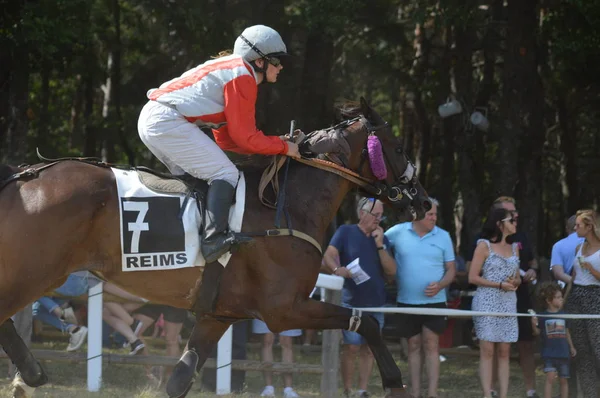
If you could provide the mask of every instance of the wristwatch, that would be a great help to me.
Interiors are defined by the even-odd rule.
[[[384,245],[380,247],[377,247],[377,250],[385,250],[387,249],[387,245],[386,244],[382,244]]]

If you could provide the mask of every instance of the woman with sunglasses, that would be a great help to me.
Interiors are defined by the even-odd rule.
[[[287,55],[287,49],[279,34],[271,28],[263,25],[256,25],[245,29],[235,42],[233,54],[221,53],[219,57],[208,61],[163,84],[157,89],[149,90],[147,94],[149,101],[142,110],[138,122],[138,129],[141,140],[156,157],[175,175],[188,174],[197,179],[209,182],[201,249],[202,254],[207,263],[211,263],[227,252],[235,240],[235,235],[228,230],[228,217],[240,173],[223,150],[246,154],[283,155],[299,158],[298,145],[276,136],[267,136],[255,126],[255,110],[258,85],[264,82],[276,83],[279,72],[283,69],[279,57]],[[210,128],[215,136],[213,141],[200,128]]]
[[[469,282],[477,285],[472,307],[472,311],[480,311],[502,313],[517,313],[517,302],[516,291],[521,281],[519,273],[519,248],[517,243],[509,243],[506,238],[516,232],[515,220],[510,212],[502,207],[491,211],[482,229],[481,238],[478,242],[469,271]],[[499,393],[500,398],[507,398],[509,375],[510,344],[518,341],[518,326],[517,317],[476,316],[473,319],[480,346],[480,378],[485,398],[491,397],[491,391],[494,351],[498,352],[498,369]]]

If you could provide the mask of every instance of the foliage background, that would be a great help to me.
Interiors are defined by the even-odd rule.
[[[582,207],[597,207],[600,176],[600,135],[598,131],[600,94],[600,0],[407,0],[37,0],[0,0],[0,163],[36,162],[35,148],[50,157],[70,155],[99,156],[109,161],[160,167],[138,139],[136,124],[147,90],[156,86],[230,47],[244,27],[262,22],[279,30],[294,57],[286,60],[278,84],[260,88],[257,122],[269,134],[285,133],[292,118],[305,132],[324,127],[332,121],[335,101],[365,97],[392,125],[419,168],[419,177],[431,195],[441,200],[440,225],[452,233],[461,251],[472,241],[492,200],[502,194],[516,197],[521,214],[519,226],[529,233],[539,255],[548,256],[552,243],[564,235],[564,219]],[[460,99],[464,113],[442,120],[436,108],[450,98]],[[491,127],[484,133],[469,123],[469,115],[476,109],[486,113]],[[352,219],[351,206],[343,206],[337,221],[342,222]]]

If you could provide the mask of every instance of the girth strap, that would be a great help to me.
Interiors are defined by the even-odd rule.
[[[270,229],[265,231],[257,232],[243,232],[243,236],[264,236],[268,237],[287,236],[291,236],[299,238],[304,240],[310,243],[318,250],[321,255],[323,254],[322,249],[319,243],[313,238],[307,234],[293,229]]]

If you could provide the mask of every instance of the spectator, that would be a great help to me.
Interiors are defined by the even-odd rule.
[[[539,301],[542,303],[544,310],[540,315],[552,315],[552,317],[542,317],[540,323],[537,317],[532,317],[532,323],[534,335],[540,335],[542,340],[542,351],[541,355],[544,362],[544,371],[546,374],[546,381],[544,391],[544,398],[552,398],[552,391],[553,383],[557,376],[560,378],[560,398],[568,398],[569,394],[569,387],[568,380],[570,376],[569,371],[569,359],[576,354],[565,319],[559,316],[564,313],[562,309],[564,301],[560,286],[554,282],[547,282],[539,287]]]
[[[130,302],[125,304],[118,303],[110,300],[110,298],[104,298],[103,307],[102,320],[127,339],[128,344],[131,349],[129,355],[136,355],[144,346],[142,342],[137,337],[135,331],[140,327],[129,314],[133,309],[138,307],[148,301],[129,293],[111,283],[104,283],[103,288],[103,292],[116,296]],[[71,274],[68,278],[72,278],[71,283],[74,288],[69,291],[69,295],[74,296],[78,296],[87,292],[89,288],[100,282],[98,278],[94,276],[87,271],[79,271]]]
[[[346,307],[383,307],[385,303],[385,280],[393,278],[396,272],[396,263],[388,249],[389,241],[379,224],[383,219],[383,203],[377,200],[365,198],[360,198],[357,206],[358,224],[343,225],[337,229],[329,244],[323,258],[324,265],[334,274],[345,278],[342,294],[342,305]],[[345,397],[349,397],[351,393],[356,354],[360,354],[359,369],[359,379],[357,395],[361,397],[369,397],[367,390],[368,381],[372,371],[374,359],[365,339],[358,333],[343,330],[343,345],[341,357],[341,364],[342,376]],[[370,314],[377,320],[381,331],[384,324],[383,312]]]
[[[397,265],[396,279],[398,291],[396,300],[399,307],[423,308],[446,308],[446,288],[453,282],[456,272],[454,246],[448,232],[436,226],[438,203],[437,199],[429,198],[433,207],[427,212],[423,220],[399,224],[389,229],[385,234],[390,241]],[[447,317],[423,315],[399,314],[400,334],[408,340],[408,359],[412,394],[415,398],[420,396],[422,365],[424,360],[427,369],[429,397],[437,397],[438,391],[440,358],[439,353],[439,337],[447,327]]]
[[[180,335],[185,320],[186,320],[188,311],[184,309],[163,305],[151,304],[147,303],[134,311],[132,316],[141,325],[137,336],[142,336],[147,329],[159,320],[162,314],[164,321],[164,328],[166,348],[166,356],[177,357],[181,356]],[[172,371],[172,367],[166,368],[157,368],[159,374],[155,375],[159,386],[166,380]],[[148,374],[153,375],[150,371]]]
[[[275,340],[275,336],[268,328],[266,324],[262,321],[254,319],[252,323],[253,333],[263,335],[261,346],[261,360],[264,362],[273,362],[273,345]],[[284,331],[279,333],[279,340],[281,347],[282,363],[294,363],[293,346],[293,337],[299,337],[302,333],[301,329],[295,329]],[[260,396],[263,397],[275,397],[275,391],[272,378],[272,371],[263,370],[263,374],[265,382],[265,386]],[[299,396],[294,390],[292,386],[292,373],[284,373],[284,385],[283,398],[298,398]]]
[[[138,336],[142,326],[143,326],[140,321],[133,318],[130,314],[131,309],[126,309],[126,306],[117,302],[108,301],[103,303],[103,308],[102,319],[110,326],[124,337],[125,337],[127,341],[124,345],[124,347],[129,347],[130,349],[129,355],[135,355],[146,346]]]
[[[88,332],[85,326],[79,325],[72,308],[67,300],[63,299],[54,299],[44,296],[33,303],[32,308],[33,317],[38,320],[50,325],[63,332],[68,332],[70,335],[69,343],[66,350],[70,352],[78,350],[85,341]],[[69,275],[64,283],[58,288],[54,292],[60,295],[70,297],[76,297],[87,293],[88,289],[87,279],[85,277],[86,273],[75,272]]]
[[[577,246],[582,243],[584,239],[580,238],[574,230],[576,216],[572,215],[566,222],[566,231],[567,237],[560,240],[553,245],[552,250],[550,270],[551,270],[554,277],[562,287],[572,282],[572,278],[571,274]]]
[[[537,273],[538,265],[527,237],[524,233],[517,231],[510,238],[511,242],[517,243],[519,248],[519,262],[520,272],[522,276],[521,283],[516,291],[517,299],[517,312],[522,313],[527,313],[533,306],[529,290],[529,283],[534,282],[537,278]],[[521,370],[523,375],[527,398],[538,398],[535,387],[534,338],[530,320],[526,317],[518,317],[518,340],[517,345]],[[513,197],[501,196],[494,201],[491,207],[490,211],[495,209],[502,208],[510,212],[515,226],[518,227],[518,220],[519,214],[516,208],[516,202]],[[472,260],[477,243],[480,237],[478,237],[465,257],[467,261],[467,268]],[[493,372],[494,377],[498,372]],[[493,390],[492,395],[497,393]]]
[[[567,301],[566,312],[576,314],[600,314],[600,220],[596,212],[592,210],[579,210],[576,215],[575,230],[578,236],[585,239],[583,243],[577,247],[576,258],[573,265],[574,269],[573,286]],[[582,395],[587,398],[598,397],[598,364],[600,364],[600,321],[596,319],[572,319],[569,325],[572,335],[573,343],[578,353],[574,362]]]
[[[518,243],[507,243],[507,237],[516,233],[516,221],[508,210],[500,208],[492,210],[485,223],[482,230],[482,238],[478,241],[469,272],[469,282],[478,286],[473,301],[472,307],[473,311],[480,311],[502,313],[516,313],[517,302],[516,291],[521,281],[519,273]],[[498,361],[498,367],[499,393],[501,398],[507,398],[509,375],[510,343],[518,341],[518,326],[517,317],[475,316],[474,321],[476,333],[480,343],[480,378],[485,398],[493,396],[491,391],[493,368],[494,353],[497,349]]]
[[[57,299],[56,301],[48,297],[43,297],[33,302],[32,309],[33,318],[43,322],[54,327],[62,332],[66,332],[70,334],[69,343],[66,349],[66,351],[70,352],[78,350],[85,341],[87,334],[87,327],[78,325],[76,319],[65,320],[65,311],[60,307],[66,300]]]

